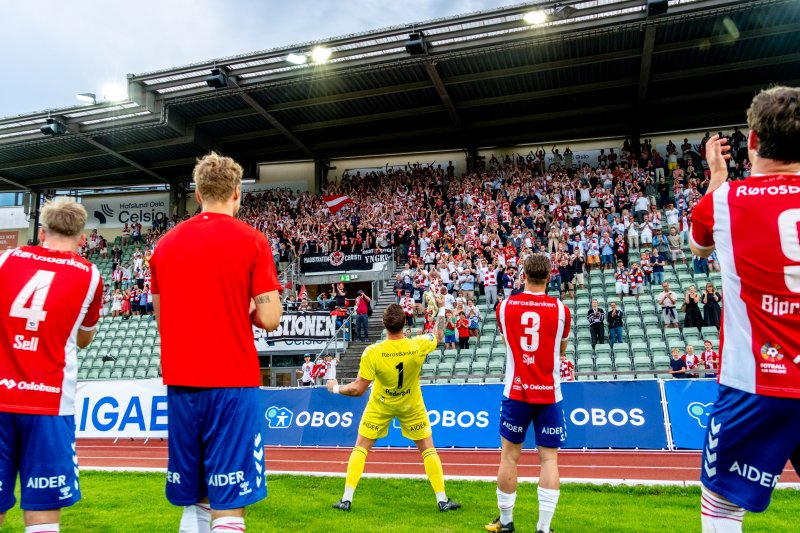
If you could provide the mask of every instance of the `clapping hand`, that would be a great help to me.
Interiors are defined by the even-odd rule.
[[[707,191],[709,193],[714,191],[727,181],[728,175],[728,162],[731,157],[730,151],[731,149],[727,138],[720,138],[717,133],[706,142],[706,157],[709,167],[711,175],[711,179]]]

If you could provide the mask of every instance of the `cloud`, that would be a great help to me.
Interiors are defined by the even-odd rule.
[[[440,0],[408,0],[401,2],[366,0],[345,2],[330,0],[301,1],[253,0],[140,0],[133,2],[118,0],[29,0],[3,3],[4,30],[0,35],[0,50],[3,54],[4,83],[0,87],[0,117],[76,104],[75,95],[84,92],[100,93],[103,85],[110,82],[126,84],[126,74],[173,68],[191,63],[317,40],[507,5],[514,0],[468,0],[456,3]]]

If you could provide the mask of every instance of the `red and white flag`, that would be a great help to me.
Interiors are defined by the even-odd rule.
[[[327,205],[329,210],[331,214],[335,214],[345,205],[349,203],[353,203],[353,200],[349,196],[345,195],[324,195],[323,199]]]
[[[301,288],[298,295],[298,299],[301,300],[306,297],[307,297],[307,289],[305,283]]]

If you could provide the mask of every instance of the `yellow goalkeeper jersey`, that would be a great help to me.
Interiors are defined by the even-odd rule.
[[[365,349],[360,362],[359,374],[364,379],[374,381],[370,401],[390,408],[411,407],[422,401],[419,379],[421,368],[427,355],[437,347],[437,340],[432,334],[397,340],[386,340],[373,344]]]

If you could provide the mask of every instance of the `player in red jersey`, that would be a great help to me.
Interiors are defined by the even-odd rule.
[[[73,201],[62,199],[46,203],[41,212],[42,227],[37,235],[42,246],[25,246],[0,253],[0,525],[4,522],[6,512],[15,505],[14,486],[18,473],[20,480],[21,504],[27,531],[59,532],[60,509],[75,504],[80,498],[80,492],[75,444],[74,406],[77,376],[77,349],[88,346],[94,335],[101,305],[103,284],[98,269],[75,252],[85,244],[84,228],[87,216],[85,209]]]
[[[705,146],[712,178],[707,193],[694,208],[690,242],[694,255],[707,258],[715,249],[721,263],[723,291],[726,297],[720,344],[720,395],[709,420],[701,477],[703,488],[701,507],[704,532],[740,532],[745,511],[762,512],[768,507],[771,495],[787,460],[800,450],[800,209],[800,88],[776,87],[756,94],[747,113],[749,126],[748,152],[753,174],[744,181],[728,182],[728,143],[714,135]]]
[[[197,198],[203,208],[201,213],[177,226],[160,240],[151,260],[153,305],[162,339],[162,365],[164,382],[168,387],[169,407],[167,497],[170,502],[184,508],[180,531],[195,533],[213,532],[244,531],[244,508],[266,497],[259,395],[260,367],[253,340],[252,325],[271,331],[278,327],[282,310],[278,292],[280,288],[270,247],[264,234],[234,218],[240,207],[242,168],[232,159],[212,153],[199,160],[193,172]],[[200,312],[185,305],[198,286],[204,287],[204,303],[215,312]]]
[[[486,526],[486,530],[494,532],[514,532],[513,511],[516,498],[517,480],[517,467],[528,427],[533,423],[541,466],[540,480],[538,489],[539,511],[537,531],[548,533],[560,492],[560,483],[557,461],[557,450],[566,443],[566,426],[561,404],[560,373],[560,356],[565,353],[570,326],[570,311],[559,299],[547,296],[545,292],[552,265],[546,254],[530,254],[524,261],[525,292],[510,297],[499,305],[497,311],[498,325],[505,338],[507,357],[504,396],[501,404],[500,431],[502,447],[497,484],[497,498],[501,516]]]

